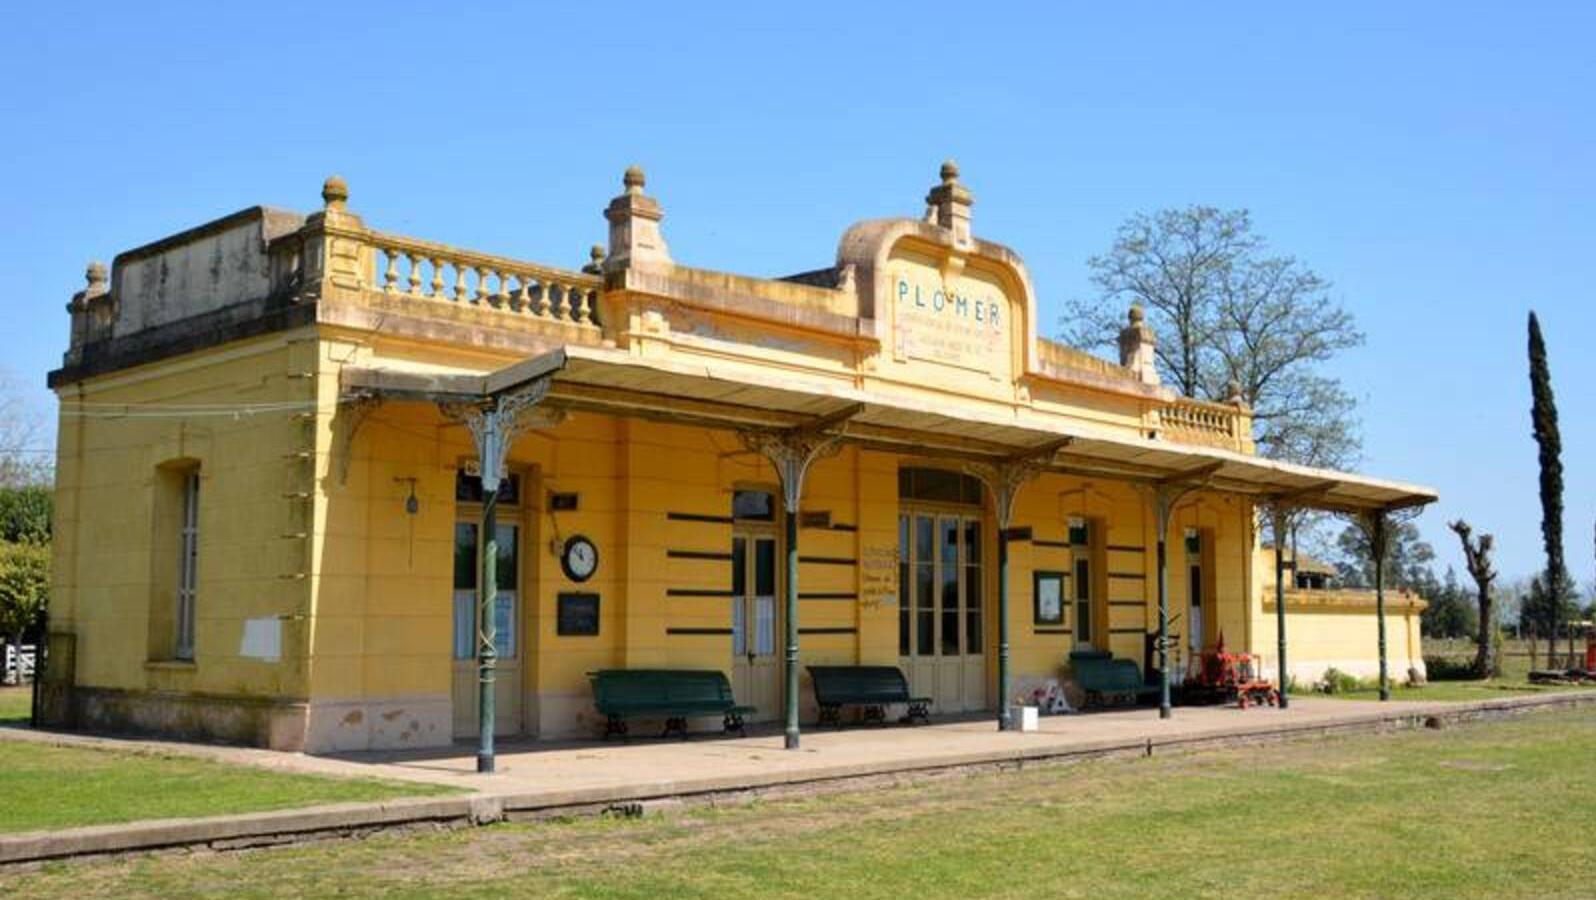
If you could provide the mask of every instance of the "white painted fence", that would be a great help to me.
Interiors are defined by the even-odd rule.
[[[6,644],[5,648],[3,673],[0,673],[0,683],[13,685],[33,680],[36,658],[36,647],[32,645],[22,645]]]

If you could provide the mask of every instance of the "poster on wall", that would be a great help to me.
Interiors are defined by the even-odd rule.
[[[1064,575],[1060,572],[1045,572],[1039,571],[1035,573],[1034,585],[1035,607],[1035,624],[1052,625],[1062,625],[1063,619]]]

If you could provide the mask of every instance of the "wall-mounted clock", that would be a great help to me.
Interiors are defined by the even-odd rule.
[[[598,554],[595,544],[584,535],[574,535],[565,541],[560,556],[560,563],[566,576],[574,582],[584,582],[591,578],[598,565]]]

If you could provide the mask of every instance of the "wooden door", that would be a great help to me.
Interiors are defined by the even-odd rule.
[[[777,649],[781,618],[778,604],[777,541],[772,529],[740,527],[733,537],[732,655],[733,687],[738,703],[755,707],[751,722],[779,719],[781,713],[780,668]]]

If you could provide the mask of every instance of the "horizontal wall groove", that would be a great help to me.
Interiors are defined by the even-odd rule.
[[[666,629],[666,634],[674,636],[729,636],[733,633],[731,628],[717,628],[673,627]]]
[[[857,565],[857,559],[848,557],[808,556],[799,556],[799,562],[805,564],[828,565],[853,566]]]
[[[733,519],[730,515],[726,516],[680,512],[666,512],[666,519],[672,521],[685,521],[732,525]]]
[[[857,593],[853,592],[800,592],[797,599],[804,600],[853,600],[857,599]]]
[[[666,554],[668,558],[681,559],[725,561],[730,561],[734,558],[732,552],[712,551],[682,550],[668,549]]]
[[[688,598],[699,597],[728,598],[735,595],[734,591],[727,589],[687,588],[667,588],[666,597],[677,597]]]

